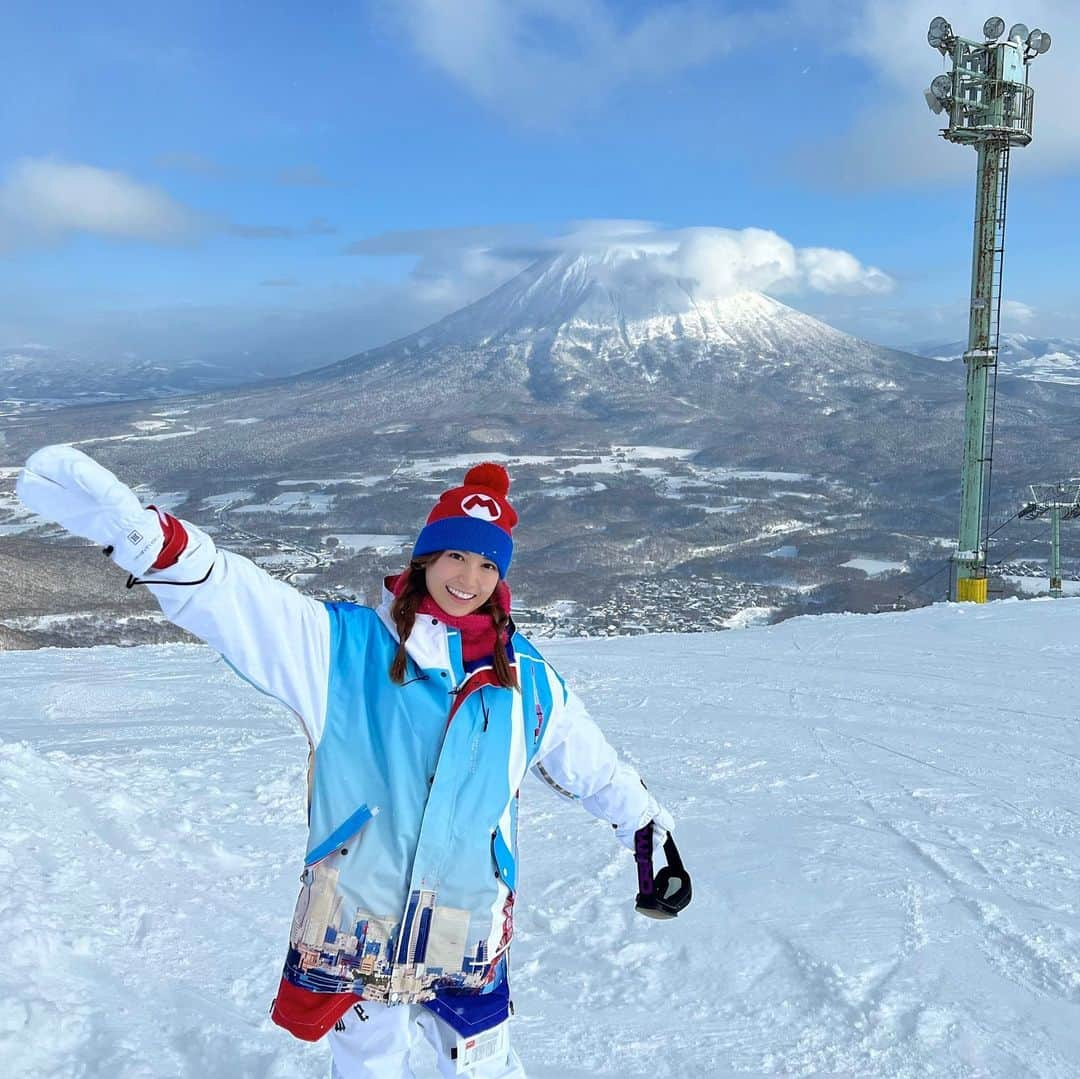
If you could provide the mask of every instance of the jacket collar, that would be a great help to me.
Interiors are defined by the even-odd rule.
[[[453,669],[449,640],[450,629],[441,619],[435,620],[431,616],[419,614],[406,644],[406,652],[421,669]],[[399,640],[396,626],[390,614],[395,595],[384,584],[376,613],[395,641]],[[512,616],[509,616],[507,629],[509,658],[512,666],[517,665],[513,643],[517,629]]]
[[[406,643],[406,652],[421,669],[438,669],[453,670],[447,625],[426,615],[418,615],[412,631]],[[380,604],[376,609],[376,613],[395,641],[399,640],[396,626],[390,614],[394,596],[384,585]]]

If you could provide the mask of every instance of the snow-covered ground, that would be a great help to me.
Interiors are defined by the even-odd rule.
[[[1080,1066],[1080,603],[1067,599],[935,607],[902,614],[805,618],[731,633],[546,643],[546,648],[678,820],[677,837],[695,881],[696,901],[676,922],[657,923],[635,915],[633,861],[603,826],[531,781],[523,794],[520,929],[513,951],[516,1042],[534,1079],[610,1076],[1076,1077]],[[322,1077],[327,1050],[294,1041],[266,1018],[282,962],[303,847],[305,742],[287,712],[239,681],[208,649],[178,646],[0,654],[0,935],[0,1072],[17,1077]]]
[[[332,533],[323,538],[323,544],[332,539],[336,540],[339,546],[354,551],[370,549],[383,553],[395,552],[412,543],[412,537],[396,534],[344,533]]]
[[[1048,595],[1049,589],[1049,577],[1039,577],[1012,575],[1003,575],[1002,580],[1013,585],[1022,593],[1028,595]],[[1080,581],[1062,580],[1062,591],[1067,596],[1075,596],[1080,595]]]
[[[862,557],[856,557],[846,562],[842,563],[842,567],[860,570],[870,577],[876,577],[902,571],[907,568],[906,563]]]

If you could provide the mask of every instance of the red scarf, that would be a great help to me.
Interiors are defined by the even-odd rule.
[[[467,664],[490,657],[494,654],[496,639],[495,629],[491,617],[486,613],[474,613],[462,616],[451,615],[442,609],[430,594],[425,594],[418,608],[418,613],[428,615],[459,631],[461,638],[463,661]],[[501,579],[494,592],[494,600],[502,610],[508,614],[511,608],[511,592],[505,581]],[[385,582],[387,588],[396,598],[404,589],[408,576],[407,571],[395,577],[388,577]],[[507,631],[504,627],[503,634],[504,645],[507,639]]]

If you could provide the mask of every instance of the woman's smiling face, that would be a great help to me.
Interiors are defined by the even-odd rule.
[[[425,581],[428,592],[439,606],[448,614],[459,617],[475,612],[489,600],[499,582],[499,571],[495,564],[485,556],[470,552],[446,550],[425,567]]]

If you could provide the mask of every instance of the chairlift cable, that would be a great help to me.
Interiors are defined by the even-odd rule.
[[[948,558],[941,567],[897,597],[897,604],[905,599],[945,571],[953,566],[953,558]],[[1019,510],[987,535],[987,540],[998,533],[1019,516]]]

